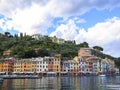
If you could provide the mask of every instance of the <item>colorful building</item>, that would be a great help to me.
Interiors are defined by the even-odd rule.
[[[48,72],[54,72],[54,58],[52,57],[48,57]]]
[[[62,67],[62,71],[60,72],[68,73],[70,70],[70,66],[68,61],[64,61]]]
[[[4,71],[3,70],[3,61],[0,61],[0,72]]]
[[[2,66],[2,72],[5,72],[7,74],[12,74],[13,70],[13,65],[14,63],[12,59],[11,58],[7,58],[2,60],[3,62],[2,61],[3,66],[2,64],[3,68]]]
[[[74,73],[78,73],[79,69],[77,68],[79,67],[78,64],[79,64],[78,57],[74,57],[73,59],[74,63]]]
[[[61,71],[61,64],[60,66],[61,60],[61,55],[60,54],[56,54],[55,56],[54,54],[54,68],[53,66],[54,70],[53,71],[57,73],[60,73]]]
[[[17,60],[14,64],[13,69],[13,73],[16,73],[17,74],[22,72],[22,65],[21,60]]]
[[[11,50],[6,50],[8,51],[4,51],[3,54],[5,56],[10,56],[11,52]]]
[[[26,59],[16,60],[15,58],[11,58],[1,59],[0,62],[0,72],[3,73],[10,74],[14,73],[23,74],[35,74],[33,73],[41,74],[45,74],[54,73],[58,74],[62,73],[77,74],[93,74],[110,73],[115,73],[115,65],[114,61],[111,60],[106,58],[104,59],[102,59],[98,57],[92,55],[92,53],[91,48],[80,48],[80,50],[78,52],[78,56],[74,57],[72,60],[64,59],[66,58],[61,58],[61,55],[59,54],[57,54],[52,57],[42,57]]]
[[[50,58],[46,57],[43,58],[40,57],[35,59],[36,63],[36,71],[38,74],[42,73],[40,74],[48,72],[48,59]]]
[[[83,58],[79,56],[78,59],[78,64],[79,70],[79,74],[84,74],[85,72],[85,68],[86,64]]]
[[[83,56],[88,57],[92,56],[92,53],[91,48],[80,48],[78,51],[78,56],[85,57]]]

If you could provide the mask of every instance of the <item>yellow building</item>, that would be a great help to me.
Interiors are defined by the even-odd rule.
[[[22,67],[21,60],[17,60],[14,64],[13,69],[13,73],[21,73],[22,69]]]
[[[73,58],[74,64],[74,72],[77,73],[78,73],[78,66],[79,68],[78,63],[78,57],[77,56]]]
[[[54,72],[60,73],[61,69],[60,63],[61,61],[61,55],[59,54],[57,55],[55,55],[54,58],[54,67],[53,68]]]
[[[78,56],[76,56],[72,59],[76,62],[78,62]]]
[[[31,73],[36,71],[36,63],[28,59],[24,59],[20,60],[17,60],[14,64],[14,70],[13,68],[14,71],[12,72],[17,73]]]

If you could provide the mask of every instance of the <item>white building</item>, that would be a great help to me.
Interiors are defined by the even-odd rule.
[[[63,64],[64,72],[73,72],[75,70],[75,66],[76,62],[72,60],[67,60],[66,62],[65,60]]]
[[[36,64],[36,72],[39,73],[43,73],[48,71],[48,61],[45,56],[44,58],[40,57],[38,57],[40,58],[35,58]]]
[[[98,74],[100,71],[100,63],[101,59],[97,57],[93,56],[92,59],[92,66],[93,64],[92,68],[93,72],[92,70],[93,74]]]
[[[70,66],[68,61],[64,61],[63,63],[63,67],[64,71],[62,71],[68,73],[70,69]]]
[[[43,38],[42,35],[38,34],[34,34],[33,36],[32,34],[32,38],[36,40],[39,40]]]
[[[56,43],[61,44],[65,43],[65,40],[60,38],[58,38],[55,36],[53,37],[51,37],[52,42]]]
[[[78,59],[78,67],[79,73],[85,73],[85,66],[86,64],[84,60],[82,60],[84,59],[79,56]]]

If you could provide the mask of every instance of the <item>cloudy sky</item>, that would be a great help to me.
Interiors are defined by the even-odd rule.
[[[3,33],[7,31],[13,34],[22,32],[24,33],[25,32],[30,35],[34,34],[39,33],[43,35],[54,36],[65,39],[66,40],[76,40],[77,44],[85,41],[88,42],[91,47],[97,45],[98,45],[104,48],[104,52],[108,54],[116,57],[120,57],[120,0],[0,0],[0,33]]]

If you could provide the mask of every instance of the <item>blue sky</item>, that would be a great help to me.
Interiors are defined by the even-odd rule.
[[[43,35],[54,36],[65,39],[66,40],[76,40],[76,43],[80,43],[84,41],[88,42],[91,48],[92,46],[98,45],[104,48],[104,53],[106,53],[116,57],[120,57],[120,6],[120,0],[69,0],[16,0],[18,1],[12,0],[0,0],[0,33],[3,33],[7,31],[13,34],[22,32],[30,35],[34,34],[39,33]]]

